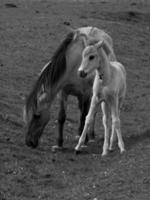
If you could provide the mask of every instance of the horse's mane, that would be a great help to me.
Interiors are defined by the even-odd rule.
[[[37,104],[37,95],[41,88],[42,87],[46,88],[47,90],[51,87],[55,85],[65,72],[66,70],[66,56],[65,56],[67,48],[72,41],[74,36],[74,32],[70,32],[62,42],[52,57],[50,62],[49,63],[44,69],[41,73],[32,90],[28,97],[27,96],[25,109],[26,117],[31,107],[33,111],[36,108]]]

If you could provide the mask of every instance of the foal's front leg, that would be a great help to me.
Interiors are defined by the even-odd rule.
[[[103,147],[102,156],[104,156],[108,154],[109,145],[110,129],[111,120],[110,116],[111,118],[110,113],[110,106],[106,103],[108,102],[102,102],[101,106],[103,115],[102,122],[103,120],[104,132],[104,142]]]
[[[84,128],[81,136],[76,147],[75,148],[76,151],[79,151],[82,144],[84,143],[88,129],[92,128],[91,127],[91,123],[92,124],[94,119],[97,105],[99,101],[98,97],[97,95],[93,95],[91,101],[91,103],[89,111],[87,116],[86,117]]]

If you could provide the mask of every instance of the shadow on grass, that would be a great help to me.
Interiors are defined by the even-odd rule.
[[[132,135],[129,137],[125,137],[124,139],[125,145],[127,149],[128,150],[132,149],[136,144],[141,143],[142,143],[142,141],[148,138],[150,138],[150,129],[149,129],[145,131],[139,135],[140,134],[136,135]]]
[[[136,144],[141,143],[143,143],[141,142],[149,138],[150,138],[150,129],[147,129],[147,130],[140,134],[136,135],[132,135],[128,137],[124,137],[123,139],[124,139],[125,146],[127,151],[133,148]],[[80,156],[80,154],[84,155],[89,154],[96,154],[98,155],[102,153],[102,149],[104,140],[104,138],[99,138],[101,139],[96,139],[94,142],[90,143],[87,144],[87,147],[82,148],[79,154]],[[66,153],[75,153],[74,148],[64,148],[63,152]],[[114,151],[109,153],[111,154],[109,155],[113,155],[116,151],[119,151],[118,144],[117,146],[117,141],[115,141],[114,147]]]

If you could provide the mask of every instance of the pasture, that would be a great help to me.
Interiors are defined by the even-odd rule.
[[[56,1],[52,0],[2,0],[0,3],[0,200],[101,200],[148,200],[150,197],[150,5],[148,1],[144,0],[111,0],[88,1],[80,0],[60,0]],[[70,96],[67,113],[67,119],[64,130],[64,150],[61,152],[52,152],[51,147],[56,144],[57,132],[57,123],[59,104],[59,95],[55,100],[50,110],[51,118],[45,130],[37,149],[31,149],[25,145],[25,127],[22,117],[22,111],[24,103],[23,96],[29,94],[43,66],[48,62],[55,51],[68,32],[67,27],[72,27],[95,26],[104,30],[113,37],[114,45],[114,49],[118,60],[125,66],[127,73],[127,93],[123,107],[121,111],[121,127],[126,149],[127,150],[124,154],[120,155],[118,148],[103,158],[101,156],[103,143],[104,133],[102,122],[102,116],[100,107],[97,115],[95,128],[96,136],[95,142],[89,144],[79,155],[75,155],[74,150],[77,143],[75,139],[77,132],[79,117],[79,112],[76,99]]]

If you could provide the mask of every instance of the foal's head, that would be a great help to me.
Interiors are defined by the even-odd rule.
[[[99,67],[101,58],[100,57],[99,52],[98,52],[100,47],[101,48],[103,45],[103,41],[99,41],[99,42],[93,45],[90,45],[86,46],[82,54],[82,61],[80,66],[78,70],[80,77],[85,77]]]

